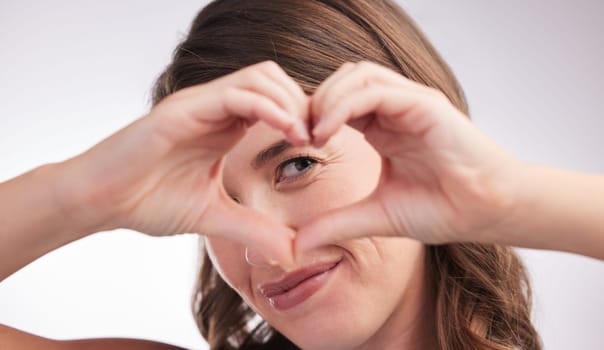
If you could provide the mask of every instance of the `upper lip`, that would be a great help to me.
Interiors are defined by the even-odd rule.
[[[341,257],[339,260],[315,264],[313,265],[298,269],[286,274],[281,278],[274,282],[270,282],[259,286],[259,290],[262,295],[267,298],[270,298],[287,292],[306,280],[312,277],[327,271],[335,267],[341,260]]]

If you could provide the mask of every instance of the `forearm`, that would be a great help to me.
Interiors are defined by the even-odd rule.
[[[565,251],[589,256],[604,260],[604,176],[563,170],[534,165],[526,165],[520,175],[515,197],[515,205],[495,234],[495,243],[531,248]]]
[[[55,341],[28,333],[0,324],[0,349],[27,350],[35,350],[40,349],[53,350],[57,350],[61,349]]]
[[[70,181],[62,178],[57,164],[50,164],[35,169],[20,176],[0,184],[0,281],[29,263],[47,253],[70,242],[85,236],[92,231],[80,223],[76,223],[73,218],[78,214],[72,215],[68,212],[71,208],[66,206],[66,202],[59,198],[62,194],[58,184],[62,181]]]
[[[19,330],[0,324],[0,349],[23,350],[37,350],[41,349],[48,350],[106,350],[104,349],[119,350],[123,349],[132,350],[184,350],[181,348],[170,345],[146,340],[130,339],[93,339],[71,340],[55,340],[42,337]]]

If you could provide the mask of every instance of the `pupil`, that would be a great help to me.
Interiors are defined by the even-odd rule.
[[[311,161],[308,159],[301,159],[296,162],[295,165],[296,170],[301,171],[305,169],[309,166],[311,165]]]

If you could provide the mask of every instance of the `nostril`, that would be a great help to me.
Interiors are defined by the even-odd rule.
[[[225,189],[224,192],[231,200],[238,204],[241,204],[241,200],[240,199],[237,195],[233,194],[229,191]]]

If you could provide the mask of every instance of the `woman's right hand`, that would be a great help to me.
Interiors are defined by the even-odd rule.
[[[308,132],[305,125],[309,101],[301,88],[275,62],[263,62],[243,69],[208,83],[183,89],[169,96],[158,104],[145,116],[96,145],[86,152],[61,164],[64,176],[58,190],[65,211],[72,220],[78,220],[92,231],[126,228],[157,236],[185,233],[216,234],[274,254],[273,258],[281,262],[291,261],[294,231],[252,210],[236,204],[224,191],[221,178],[222,159],[227,152],[244,134],[247,127],[257,121],[262,121],[284,132],[286,139],[293,144],[300,145],[308,141]]]

